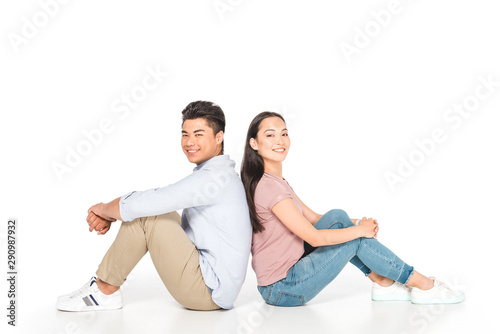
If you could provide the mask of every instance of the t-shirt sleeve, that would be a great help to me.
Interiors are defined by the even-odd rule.
[[[255,195],[256,205],[259,205],[267,210],[271,211],[274,206],[279,202],[283,200],[288,198],[292,198],[291,192],[278,182],[274,180],[266,180],[258,184]]]

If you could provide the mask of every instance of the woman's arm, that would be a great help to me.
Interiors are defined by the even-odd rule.
[[[302,213],[305,218],[313,225],[323,216],[315,212],[308,207],[297,197],[299,201],[302,208]]]
[[[300,198],[297,197],[300,203],[302,208],[302,212],[304,216],[310,223],[314,225],[314,224],[323,216],[315,212],[308,207],[302,202]],[[355,224],[359,220],[357,219],[351,219],[352,223]]]
[[[371,219],[365,219],[357,226],[342,229],[322,230],[317,230],[306,217],[302,215],[293,202],[292,198],[288,198],[277,203],[272,209],[272,211],[288,229],[300,238],[314,247],[338,244],[353,240],[361,237],[372,238],[376,235],[375,231],[377,227],[376,222]]]

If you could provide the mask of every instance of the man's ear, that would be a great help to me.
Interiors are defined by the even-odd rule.
[[[224,138],[224,133],[225,132],[221,131],[220,132],[216,134],[216,140],[217,144],[221,144]]]
[[[258,146],[255,139],[253,138],[251,138],[250,141],[250,146],[253,148],[251,149],[258,150]]]

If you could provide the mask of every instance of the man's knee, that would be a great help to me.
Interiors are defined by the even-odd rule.
[[[181,224],[181,218],[179,214],[175,211],[171,211],[173,212],[166,213],[158,216],[158,219],[172,221],[178,224]]]
[[[150,225],[155,225],[159,224],[162,226],[166,227],[170,225],[170,224],[175,225],[181,225],[181,218],[179,214],[175,211],[174,211],[172,212],[171,212],[155,216],[144,217],[142,218],[137,218],[141,220],[140,221],[146,228],[152,226]]]

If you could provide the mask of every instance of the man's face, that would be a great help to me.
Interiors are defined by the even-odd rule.
[[[196,118],[198,119],[186,120],[182,127],[182,134],[181,145],[183,150],[189,161],[198,165],[220,154],[222,148],[221,144],[223,140],[223,132],[221,131],[217,134],[215,134],[204,118]]]

